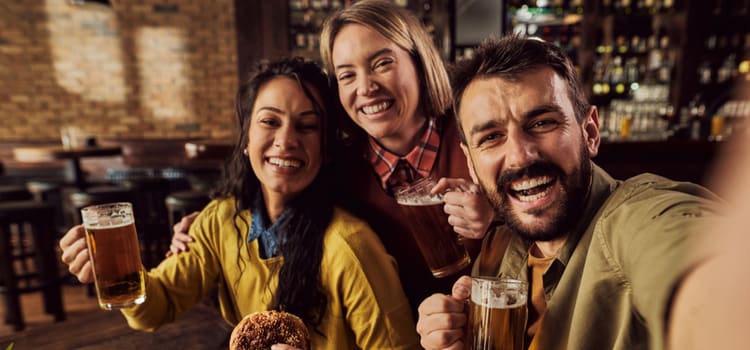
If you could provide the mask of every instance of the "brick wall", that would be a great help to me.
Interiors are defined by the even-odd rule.
[[[118,0],[113,7],[95,4],[71,5],[68,0],[0,0],[0,141],[58,141],[60,126],[71,125],[103,138],[149,138],[226,137],[233,134],[233,99],[237,83],[237,55],[233,0],[196,1],[192,0]]]

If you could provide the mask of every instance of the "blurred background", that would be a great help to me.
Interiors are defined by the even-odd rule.
[[[237,86],[254,60],[296,55],[318,60],[319,31],[327,15],[354,2],[341,0],[0,0],[0,225],[20,216],[19,209],[31,217],[49,217],[57,235],[80,220],[78,208],[103,201],[133,201],[139,209],[136,220],[147,266],[154,266],[163,256],[171,236],[170,227],[182,214],[202,207],[236,135],[233,101]],[[750,0],[395,0],[418,16],[431,34],[444,60],[450,63],[470,56],[481,39],[513,32],[541,37],[562,47],[574,61],[591,103],[599,107],[603,141],[596,162],[616,177],[623,178],[645,172],[708,185],[707,173],[723,146],[750,118],[750,97],[739,93],[750,88]],[[17,260],[34,259],[31,233],[23,233],[29,223],[14,222],[0,228]],[[34,313],[45,314],[36,301],[25,301],[23,315],[34,321]],[[0,324],[0,334],[24,328],[15,323]],[[95,299],[66,297],[79,305],[95,305]],[[34,205],[4,204],[4,202],[33,201]],[[61,266],[51,266],[63,277],[68,274]],[[735,146],[723,153],[747,152]],[[0,306],[0,315],[10,315],[6,306]],[[720,172],[711,183],[721,183]],[[68,311],[77,307],[65,302]]]

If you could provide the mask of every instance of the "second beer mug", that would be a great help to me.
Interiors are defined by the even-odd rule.
[[[113,203],[86,207],[81,210],[87,240],[88,250],[93,269],[99,304],[102,309],[109,310],[137,305],[145,302],[145,283],[132,207],[131,203]]]
[[[518,280],[477,277],[472,277],[472,286],[469,310],[466,342],[465,347],[470,350],[520,350],[524,349],[525,328],[527,319],[527,283]]]
[[[465,248],[458,240],[458,236],[448,222],[448,215],[444,213],[442,195],[429,193],[435,185],[434,179],[428,177],[420,179],[409,185],[397,189],[395,197],[407,217],[412,234],[428,266],[435,277],[444,277],[460,271],[470,263],[470,258]]]

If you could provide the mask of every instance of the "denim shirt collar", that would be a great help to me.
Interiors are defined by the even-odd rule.
[[[289,214],[285,209],[274,224],[270,224],[271,221],[266,212],[264,200],[261,191],[258,191],[251,212],[251,220],[250,233],[247,240],[248,244],[257,239],[259,242],[259,251],[261,258],[268,258],[277,256],[279,252],[279,245],[284,242],[283,234],[279,235],[281,224]]]

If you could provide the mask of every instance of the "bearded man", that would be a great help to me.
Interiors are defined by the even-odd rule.
[[[698,185],[673,181],[647,173],[624,181],[615,180],[590,160],[598,153],[600,140],[597,109],[587,103],[573,66],[558,47],[537,39],[508,36],[497,40],[488,40],[479,47],[474,57],[457,65],[453,78],[455,111],[461,131],[461,143],[474,181],[479,183],[504,223],[485,237],[480,255],[472,270],[475,276],[498,276],[526,281],[529,285],[528,320],[526,326],[526,347],[537,349],[619,349],[664,348],[667,343],[673,301],[682,280],[711,253],[694,249],[702,234],[715,216],[718,198]],[[471,292],[471,280],[464,276],[455,283],[452,295],[435,294],[420,304],[417,330],[426,349],[464,349],[465,303]]]

